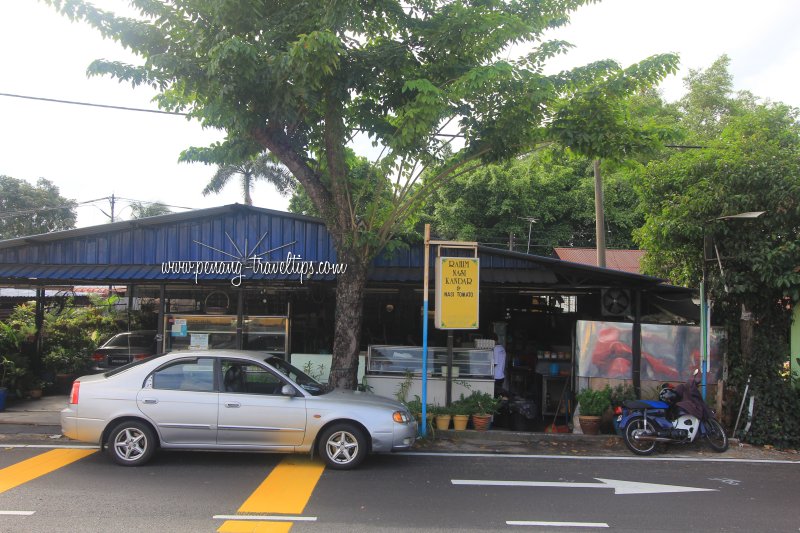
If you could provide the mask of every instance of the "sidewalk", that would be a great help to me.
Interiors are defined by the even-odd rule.
[[[621,438],[615,435],[600,435],[596,436],[566,433],[538,433],[501,430],[475,431],[437,430],[424,439],[419,439],[413,450],[420,453],[509,454],[561,456],[635,457],[625,446]],[[50,444],[64,444],[73,442],[60,434],[60,411],[67,405],[68,397],[64,394],[40,399],[14,402],[0,413],[0,448],[4,444],[28,443],[45,441]],[[796,451],[781,451],[765,447],[752,446],[732,440],[729,450],[721,454],[713,452],[704,442],[671,446],[663,453],[656,453],[654,457],[671,458],[689,457],[713,459],[764,460],[780,460],[800,463],[800,453]]]

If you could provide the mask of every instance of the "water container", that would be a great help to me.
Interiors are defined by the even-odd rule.
[[[550,363],[549,366],[549,372],[550,376],[558,376],[560,372],[560,365],[557,363]]]

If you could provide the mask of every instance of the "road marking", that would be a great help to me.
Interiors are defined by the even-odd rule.
[[[283,514],[283,517],[276,517],[261,521],[246,515],[232,517],[220,526],[217,533],[286,533],[292,528],[294,515],[301,515],[311,496],[325,468],[323,463],[303,457],[289,456],[282,460],[238,509],[236,513]]]
[[[23,444],[0,444],[0,448],[5,449],[30,448],[33,449],[86,449],[97,450],[101,448],[96,445],[45,445]]]
[[[8,515],[25,516],[29,516],[33,515],[36,511],[0,511],[0,515]]]
[[[616,494],[652,494],[709,491],[718,491],[715,489],[711,489],[628,481],[597,478],[593,478],[601,482],[599,483],[561,482],[521,481],[487,480],[451,480],[452,485],[489,486],[534,487],[579,488],[607,489],[613,488]]]
[[[427,452],[395,452],[391,455],[439,457],[484,458],[537,459],[576,460],[623,461],[651,461],[674,462],[704,462],[737,463],[780,464],[787,464],[800,465],[800,461],[787,460],[749,459],[701,458],[679,457],[647,457],[625,456],[583,456],[516,454],[474,453],[449,453]]]
[[[553,527],[576,527],[599,528],[607,528],[610,526],[606,523],[594,522],[564,522],[542,521],[506,521],[506,525],[517,526],[530,526]]]
[[[317,521],[317,517],[298,516],[278,515],[216,515],[212,518],[220,520],[253,520],[276,521],[287,521],[296,522],[303,521],[308,522]]]
[[[0,470],[0,493],[4,492],[39,477],[93,454],[96,450],[74,450],[59,449],[49,451]]]

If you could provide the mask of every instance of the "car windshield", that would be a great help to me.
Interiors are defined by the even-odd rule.
[[[312,395],[317,396],[330,392],[330,387],[326,384],[322,384],[317,381],[289,363],[278,357],[272,356],[264,360],[269,364],[288,377]]]

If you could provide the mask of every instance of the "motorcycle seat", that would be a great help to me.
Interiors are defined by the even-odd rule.
[[[628,400],[623,402],[623,406],[630,409],[668,409],[670,406],[666,403],[661,401],[653,400]]]

